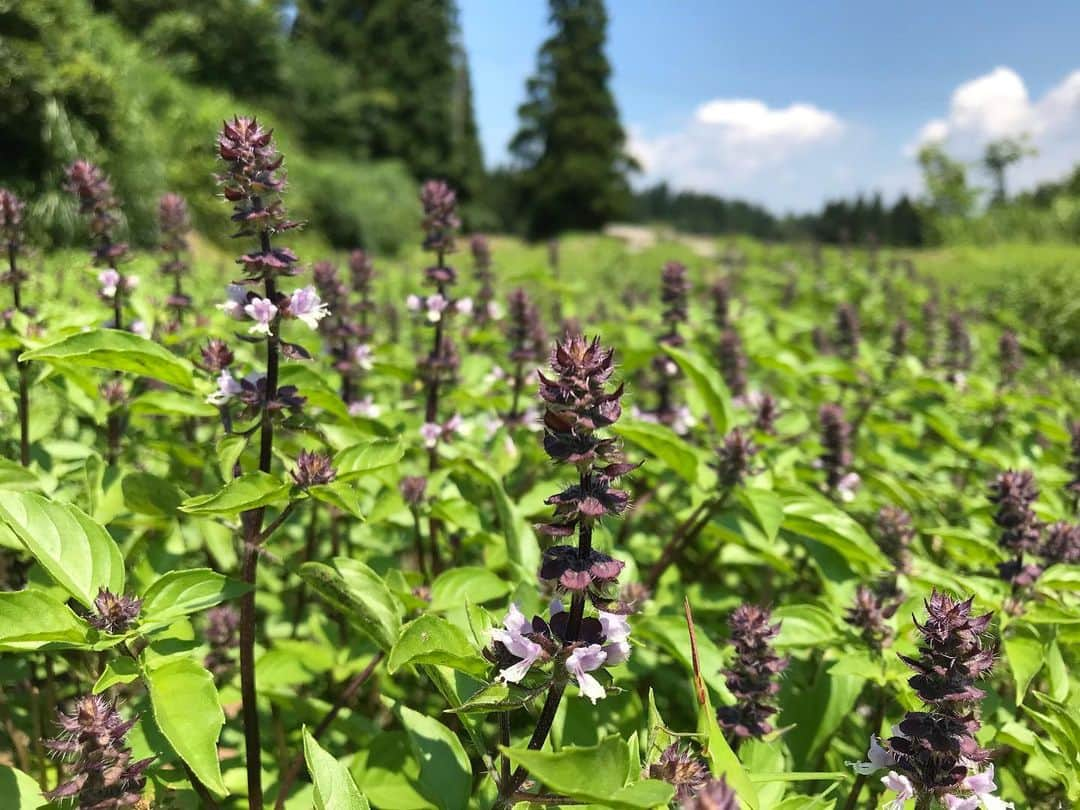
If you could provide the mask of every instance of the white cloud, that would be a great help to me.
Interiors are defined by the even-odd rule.
[[[847,129],[845,123],[834,114],[807,103],[795,103],[777,109],[755,99],[714,99],[699,105],[692,118],[677,130],[651,137],[634,127],[630,129],[629,149],[642,164],[647,180],[666,180],[677,188],[711,192],[729,196],[742,196],[773,203],[778,202],[762,188],[766,182],[775,183],[778,172],[783,181],[793,167],[793,162],[839,139]]]
[[[1040,98],[1033,100],[1022,77],[1012,68],[1001,66],[986,74],[961,84],[952,92],[947,116],[927,121],[905,151],[910,157],[922,144],[939,141],[949,151],[966,160],[977,160],[988,142],[998,138],[1027,136],[1038,151],[1038,156],[1020,163],[1014,173],[1016,185],[1027,186],[1039,181],[1058,177],[1071,168],[1080,155],[1080,70],[1073,71]]]

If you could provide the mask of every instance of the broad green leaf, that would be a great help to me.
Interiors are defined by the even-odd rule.
[[[825,500],[796,497],[786,501],[784,505],[784,530],[816,540],[828,546],[843,556],[848,563],[861,572],[875,573],[888,569],[889,563],[873,540],[855,520]]]
[[[840,634],[832,615],[822,608],[808,604],[778,606],[772,613],[773,620],[781,623],[780,633],[775,640],[775,645],[780,648],[823,647],[836,640]]]
[[[488,665],[475,649],[462,630],[441,617],[429,614],[421,616],[403,627],[399,638],[390,652],[387,665],[390,673],[394,674],[405,666],[413,664],[429,664],[446,666],[475,675],[482,675],[487,671]]]
[[[740,487],[737,491],[737,497],[739,501],[751,516],[770,542],[775,539],[784,519],[784,505],[780,496],[770,490],[755,488]]]
[[[218,408],[191,394],[170,390],[151,390],[140,395],[131,402],[130,409],[133,414],[151,416],[175,416],[205,418],[216,418],[219,412]]]
[[[697,481],[698,469],[698,456],[691,446],[668,427],[647,422],[627,420],[619,423],[614,429],[620,436],[638,446],[656,458],[691,485]],[[654,468],[647,464],[648,469]]]
[[[487,484],[494,502],[499,524],[499,530],[506,540],[508,557],[524,571],[534,571],[539,564],[540,558],[539,548],[531,531],[519,515],[517,510],[507,494],[501,478],[489,464],[475,457],[468,457],[463,461]]]
[[[33,777],[17,769],[0,763],[0,806],[7,810],[36,810],[47,807],[49,804],[41,794],[41,788]]]
[[[460,608],[467,603],[476,605],[505,597],[511,591],[511,584],[487,568],[476,566],[463,566],[450,569],[440,574],[432,585],[430,610],[436,612]]]
[[[527,689],[518,685],[496,682],[481,688],[458,707],[447,709],[447,713],[464,714],[503,712],[515,710],[527,705],[546,690],[546,686],[542,686],[536,689]]]
[[[348,769],[322,748],[305,726],[302,730],[305,761],[314,786],[314,801],[316,810],[369,810],[369,803],[360,791]]]
[[[342,480],[336,480],[329,484],[312,486],[308,491],[313,498],[328,504],[344,512],[356,520],[360,521],[364,520],[364,515],[361,510],[358,493],[353,484]]]
[[[228,482],[224,487],[215,493],[188,498],[179,507],[181,511],[191,515],[208,516],[235,517],[245,511],[287,501],[290,487],[276,477],[261,471],[257,471],[245,474]]]
[[[53,579],[85,607],[90,608],[101,589],[106,588],[117,594],[123,594],[125,581],[124,559],[116,543],[103,527],[76,507],[51,501],[35,494],[0,491],[0,518],[19,539]]]
[[[354,445],[339,452],[334,459],[334,466],[341,481],[359,477],[372,471],[394,465],[404,457],[405,446],[401,439],[377,439],[367,443]]]
[[[66,606],[43,591],[29,589],[15,592],[0,592],[0,646],[20,642],[37,642],[79,646],[87,644],[89,627]]]
[[[629,748],[624,740],[616,736],[609,736],[595,746],[587,747],[568,746],[556,752],[540,751],[518,748],[502,748],[513,764],[525,767],[531,776],[554,792],[588,803],[594,803],[620,810],[645,810],[649,808],[666,806],[674,795],[672,785],[656,780],[643,780],[627,785],[627,780],[631,776]]]
[[[115,685],[131,683],[139,678],[140,674],[139,668],[135,660],[125,655],[108,662],[92,689],[94,694],[98,694]]]
[[[152,378],[184,390],[192,390],[194,386],[191,364],[153,341],[128,332],[110,329],[96,329],[71,335],[57,342],[25,352],[19,358],[24,361],[33,360],[47,362],[55,366],[78,366],[133,373],[139,376]]]
[[[1018,623],[1014,623],[1002,640],[1005,653],[1015,684],[1017,702],[1021,703],[1033,678],[1037,675],[1044,665],[1044,644],[1031,627]]]
[[[302,579],[321,597],[341,612],[351,624],[369,636],[385,652],[389,652],[397,641],[401,627],[401,607],[378,575],[359,561],[338,558],[333,567],[317,562],[309,562],[302,565],[299,572]]]
[[[142,597],[143,603],[140,618],[140,629],[145,631],[152,626],[156,627],[165,626],[188,614],[212,607],[224,601],[237,598],[251,588],[246,584],[226,577],[209,569],[202,568],[171,571],[163,575],[147,588]]]
[[[204,785],[217,795],[227,795],[228,791],[222,779],[217,747],[217,742],[225,720],[212,675],[203,666],[188,658],[168,658],[158,665],[149,668],[144,672],[156,724],[175,751]]]
[[[125,476],[122,482],[122,489],[125,505],[134,512],[155,517],[173,518],[185,496],[178,487],[170,481],[148,473],[135,472]]]
[[[413,753],[420,765],[420,773],[417,787],[424,797],[443,810],[461,810],[469,805],[473,776],[470,761],[457,735],[437,720],[415,711],[399,703],[393,707],[408,735]]]
[[[716,432],[720,436],[725,435],[732,420],[731,413],[731,397],[726,385],[714,365],[695,353],[668,345],[661,345],[662,350],[674,360],[701,397]]]
[[[698,719],[698,733],[703,741],[704,753],[710,766],[710,770],[715,777],[724,776],[745,807],[751,810],[758,810],[758,798],[757,793],[745,769],[725,738],[718,724],[716,713],[711,704],[711,699],[706,691],[704,705],[699,706]]]

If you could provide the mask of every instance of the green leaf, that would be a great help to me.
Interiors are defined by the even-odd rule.
[[[147,473],[137,472],[125,476],[121,484],[125,505],[134,512],[155,517],[173,518],[185,495],[172,481]]]
[[[1033,629],[1024,624],[1014,623],[1002,640],[1005,653],[1015,684],[1017,703],[1021,703],[1031,682],[1044,665],[1044,644]]]
[[[461,566],[444,572],[438,576],[432,585],[430,610],[437,612],[463,607],[467,603],[476,605],[500,599],[509,593],[512,585],[489,569],[476,566]]]
[[[349,481],[336,480],[329,484],[312,486],[308,491],[311,496],[344,512],[357,520],[364,521],[364,516],[361,510],[357,489]]]
[[[738,500],[751,516],[770,542],[775,539],[784,519],[784,505],[780,496],[770,490],[755,488],[745,488],[741,487],[737,491]]]
[[[94,685],[92,690],[94,694],[98,694],[115,685],[131,683],[139,678],[140,673],[137,663],[130,657],[122,656],[107,663],[101,675]]]
[[[785,501],[783,529],[821,542],[840,554],[853,567],[864,573],[875,573],[888,569],[889,563],[873,540],[853,518],[823,499],[796,497]]]
[[[174,416],[204,418],[215,418],[219,412],[218,408],[189,394],[171,390],[151,390],[140,395],[131,402],[130,409],[133,414],[152,416]]]
[[[36,810],[47,807],[48,803],[41,794],[41,788],[33,777],[15,768],[0,763],[0,806],[7,810]]]
[[[357,786],[349,770],[321,747],[305,726],[302,730],[305,761],[314,786],[314,803],[316,810],[369,810],[368,802]]]
[[[401,607],[379,576],[372,570],[358,561],[340,558],[335,561],[335,567],[316,562],[308,562],[301,566],[299,575],[318,595],[340,611],[352,625],[366,634],[385,652],[389,652],[396,642],[401,628]]]
[[[840,634],[832,615],[822,608],[808,604],[778,606],[772,613],[773,620],[781,623],[780,631],[774,643],[778,648],[823,647],[837,640]]]
[[[246,584],[226,577],[209,569],[202,568],[171,571],[163,575],[147,588],[142,597],[143,603],[140,618],[140,629],[146,633],[149,626],[159,627],[168,625],[185,615],[212,607],[224,601],[236,598],[251,589]]]
[[[486,483],[493,499],[501,533],[506,539],[508,557],[524,571],[533,571],[539,565],[540,557],[539,548],[529,528],[524,522],[507,494],[501,478],[489,464],[475,457],[467,457],[463,462]]]
[[[626,785],[630,772],[630,753],[626,742],[618,736],[609,736],[595,746],[587,747],[568,746],[556,752],[540,751],[517,748],[502,748],[513,764],[525,767],[531,777],[541,782],[552,791],[585,802],[623,810],[638,810],[667,805],[673,796],[673,788],[666,783],[655,780],[645,780]]]
[[[0,518],[25,546],[54,580],[85,607],[90,608],[101,589],[106,588],[118,595],[124,592],[125,574],[123,557],[117,544],[103,527],[76,507],[50,501],[36,494],[0,491]]]
[[[692,484],[696,482],[698,471],[698,457],[693,448],[668,427],[646,422],[627,420],[619,423],[614,432],[654,456],[687,482]]]
[[[668,345],[661,345],[662,350],[672,358],[699,394],[716,432],[720,436],[725,435],[732,420],[731,413],[731,397],[726,385],[714,365],[695,353]]]
[[[399,703],[393,707],[407,733],[414,756],[420,764],[420,773],[417,787],[424,797],[443,810],[461,810],[469,805],[473,777],[469,759],[457,735],[437,720],[415,711]]]
[[[225,719],[211,673],[190,658],[170,658],[144,672],[156,724],[175,751],[204,785],[213,792],[223,797],[228,791],[222,779],[217,744]]]
[[[42,590],[28,589],[14,592],[0,592],[0,646],[20,642],[53,642],[65,645],[83,646],[87,644],[89,627],[67,607]]]
[[[405,445],[400,439],[377,439],[368,443],[354,445],[343,450],[336,455],[333,462],[339,480],[348,480],[359,477],[372,471],[394,465],[404,457]]]
[[[483,675],[489,666],[472,645],[463,631],[443,618],[427,613],[403,627],[399,638],[390,652],[387,665],[390,674],[394,674],[403,667],[414,664],[430,664],[446,666],[474,675]]]
[[[698,719],[698,732],[703,741],[705,754],[710,766],[711,773],[716,777],[723,776],[745,806],[751,810],[758,810],[758,798],[757,793],[745,769],[725,738],[717,722],[716,712],[713,708],[708,694],[706,691],[704,705],[699,706]]]
[[[222,489],[215,493],[188,498],[180,505],[180,510],[190,515],[207,516],[235,517],[243,512],[260,507],[287,501],[290,487],[276,477],[261,471],[257,471],[245,474],[228,482]]]
[[[59,367],[67,366],[86,367],[133,373],[139,376],[152,378],[181,389],[192,390],[194,386],[191,364],[154,342],[129,332],[110,329],[96,329],[71,335],[57,342],[23,353],[19,359],[23,361],[43,361]]]
[[[481,688],[456,708],[447,709],[447,713],[464,714],[503,712],[515,710],[528,704],[547,689],[546,685],[531,690],[514,684],[497,682]]]

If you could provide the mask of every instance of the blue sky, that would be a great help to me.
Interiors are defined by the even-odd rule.
[[[752,199],[778,211],[814,209],[827,197],[880,190],[888,197],[920,190],[913,148],[925,139],[939,140],[957,156],[973,161],[989,138],[1027,134],[1040,154],[1015,170],[1015,187],[1059,176],[1080,160],[1080,2],[1016,2],[959,0],[874,3],[835,0],[735,2],[699,0],[609,0],[609,57],[614,68],[613,89],[635,153],[648,168],[640,183],[665,178],[675,186]],[[469,53],[479,125],[489,165],[504,161],[527,77],[534,67],[536,48],[548,33],[544,0],[459,0],[466,46]]]

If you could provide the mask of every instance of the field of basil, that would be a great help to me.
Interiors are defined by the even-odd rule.
[[[0,189],[0,233],[7,248],[0,490],[0,807],[455,810],[539,806],[777,810],[1080,808],[1080,388],[1073,369],[1044,345],[1038,327],[985,294],[926,273],[915,256],[721,241],[703,252],[675,239],[632,248],[612,238],[573,235],[544,246],[460,233],[453,190],[434,180],[419,190],[417,251],[403,257],[309,255],[271,135],[257,123],[238,117],[216,137],[222,215],[238,224],[235,257],[191,234],[184,199],[162,198],[160,250],[133,250],[121,241],[122,216],[106,175],[88,162],[73,163],[64,182],[84,214],[89,252],[40,253],[25,242],[25,208]]]

